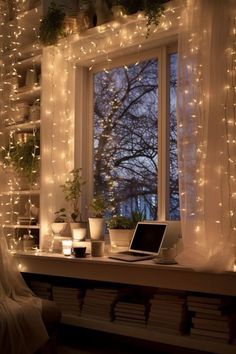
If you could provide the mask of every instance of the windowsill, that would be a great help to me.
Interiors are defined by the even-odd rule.
[[[198,272],[192,270],[178,265],[162,265],[156,264],[151,260],[139,262],[124,262],[103,257],[94,257],[88,256],[85,258],[76,258],[73,256],[64,256],[61,254],[42,252],[18,252],[13,255],[19,269],[23,273],[29,273],[46,275],[100,281],[145,286],[166,288],[180,290],[185,290],[235,296],[236,292],[235,272],[214,273]]]

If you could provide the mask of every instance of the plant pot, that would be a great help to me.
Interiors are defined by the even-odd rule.
[[[103,218],[89,218],[89,227],[91,240],[102,240],[104,239],[106,223],[105,225],[105,219]]]
[[[73,241],[85,241],[87,234],[87,228],[81,227],[77,228],[74,228],[72,231],[72,235]]]
[[[65,229],[67,225],[67,223],[59,223],[55,222],[51,224],[51,228],[53,232],[53,233],[55,236],[59,236]]]
[[[129,247],[133,234],[134,230],[126,229],[109,229],[109,234],[111,247],[111,251],[116,252],[116,251],[127,250]]]
[[[70,222],[70,230],[72,237],[73,235],[73,230],[75,229],[79,229],[84,228],[82,229],[87,229],[87,222]]]

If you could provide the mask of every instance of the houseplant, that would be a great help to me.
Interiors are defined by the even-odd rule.
[[[31,187],[33,185],[35,185],[38,180],[39,176],[39,163],[40,143],[39,130],[33,135],[29,136],[22,142],[17,139],[17,134],[6,148],[2,148],[1,157],[3,161],[3,168],[12,167],[18,176],[23,179],[25,178],[27,183],[26,188]],[[23,184],[21,182],[21,187]]]
[[[110,237],[111,251],[119,251],[122,249],[128,249],[133,233],[133,224],[131,219],[123,216],[112,216],[108,222],[109,236]]]
[[[80,201],[82,190],[83,185],[86,183],[83,179],[81,175],[82,168],[78,168],[72,170],[69,177],[64,184],[60,186],[64,194],[65,198],[65,200],[70,204],[69,218],[71,229],[79,227],[79,223],[81,223]]]
[[[60,209],[54,213],[55,215],[55,219],[53,223],[51,225],[52,230],[54,235],[57,236],[61,234],[65,229],[67,224],[66,221],[66,209],[64,208],[62,208]]]
[[[130,15],[135,13],[139,11],[143,11],[147,19],[147,35],[146,35],[148,38],[152,25],[157,26],[158,26],[160,18],[164,10],[163,3],[167,2],[164,0],[112,0],[111,2],[111,6],[114,7],[114,6],[118,6],[122,7],[127,15]]]
[[[138,211],[136,211],[131,214],[130,218],[118,215],[111,217],[108,223],[110,241],[111,245],[111,250],[114,251],[119,250],[122,248],[126,249],[128,248],[132,238],[136,224],[144,219],[144,214]]]
[[[53,1],[52,1],[48,7],[48,11],[45,17],[43,17],[42,21],[39,28],[39,37],[42,44],[46,46],[51,45],[55,45],[59,39],[60,37],[64,37],[65,35],[64,26],[65,14],[63,10]]]
[[[105,230],[106,226],[104,217],[104,213],[106,210],[106,204],[104,199],[102,195],[98,195],[94,197],[92,202],[90,206],[92,210],[93,214],[93,217],[89,217],[89,224],[90,236],[92,240],[97,240],[102,239],[104,238]]]

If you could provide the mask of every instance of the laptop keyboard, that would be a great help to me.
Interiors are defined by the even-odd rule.
[[[139,256],[140,257],[145,256],[149,256],[147,254],[134,252],[130,251],[121,251],[123,252],[118,252],[121,254],[135,256]]]

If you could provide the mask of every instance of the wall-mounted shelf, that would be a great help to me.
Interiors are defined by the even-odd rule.
[[[4,224],[3,226],[4,228],[15,229],[39,229],[40,227],[40,225],[24,225],[14,224],[10,224],[8,225]]]
[[[0,194],[2,196],[20,195],[24,196],[25,194],[25,196],[34,195],[38,195],[40,194],[40,190],[38,189],[39,190],[33,189],[35,190],[14,190],[3,192]]]
[[[37,85],[35,85],[33,86],[28,87],[26,86],[19,89],[18,89],[16,93],[12,99],[13,101],[18,102],[27,101],[32,103],[40,96],[41,92],[41,86]]]
[[[42,48],[40,44],[36,43],[31,43],[21,48],[21,50],[20,54],[16,54],[17,63],[21,63],[23,60],[31,58],[41,54],[42,50]],[[8,65],[9,65],[12,60],[12,55],[10,52],[6,52],[3,56],[3,59],[7,66]],[[21,64],[17,64],[15,65],[19,65]]]
[[[41,64],[41,54],[37,55],[33,55],[27,58],[17,62],[15,66],[16,69],[19,70],[25,70],[29,67],[34,65],[36,66],[40,66]]]
[[[29,131],[33,129],[41,127],[40,126],[40,120],[36,120],[38,121],[28,121],[23,123],[17,124],[13,124],[6,127],[7,130],[29,130]]]

